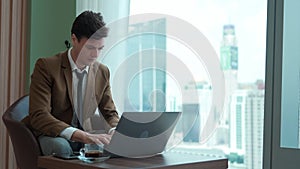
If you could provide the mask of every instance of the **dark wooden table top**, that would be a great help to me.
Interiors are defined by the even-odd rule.
[[[86,168],[93,169],[105,169],[109,168],[118,169],[135,169],[139,168],[146,169],[152,169],[156,168],[163,169],[161,168],[168,169],[191,169],[195,168],[200,169],[228,169],[228,161],[226,158],[200,155],[196,155],[174,152],[168,152],[166,153],[157,155],[152,157],[142,158],[111,158],[107,160],[102,162],[92,163],[86,163],[77,159],[73,160],[63,160],[55,157],[49,156],[40,156],[38,159],[38,167],[50,169],[82,169]]]

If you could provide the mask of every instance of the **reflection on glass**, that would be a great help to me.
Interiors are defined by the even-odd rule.
[[[300,59],[299,55],[300,51],[300,35],[296,32],[299,32],[300,28],[300,22],[298,22],[298,17],[300,13],[298,9],[300,8],[300,1],[284,1],[284,22],[283,43],[282,66],[282,85],[281,108],[281,130],[280,143],[281,147],[290,148],[300,148],[299,141],[300,141],[299,136],[300,128],[299,117],[300,95]]]
[[[168,36],[170,27],[164,18],[154,18],[148,21],[142,20],[136,23],[129,23],[128,34],[141,31],[161,31],[165,36],[158,34],[148,34],[128,36],[113,47],[106,55],[112,55],[101,60],[111,68],[112,90],[119,112],[134,110],[143,111],[155,110],[182,111],[184,115],[178,124],[170,142],[177,145],[172,151],[202,155],[226,156],[230,160],[229,169],[244,169],[248,168],[261,169],[262,167],[264,102],[265,56],[267,0],[240,1],[236,0],[217,1],[193,0],[189,1],[159,0],[130,0],[130,14],[157,13],[168,14],[183,20],[191,24],[206,37],[216,51],[225,79],[225,85],[226,99],[221,118],[213,118],[218,124],[210,137],[203,138],[203,129],[207,125],[211,106],[214,88],[203,61],[198,59],[194,51],[181,41]],[[175,67],[176,74],[180,74],[183,70],[190,75],[180,80],[172,74],[168,74],[167,71]],[[202,41],[191,35],[189,38],[201,46]],[[170,29],[182,30],[181,24]],[[218,110],[212,110],[213,114],[218,114]],[[151,65],[155,67],[160,69],[150,69]],[[137,73],[131,73],[137,70],[142,70]],[[140,69],[146,65],[147,69]],[[173,62],[173,58],[178,59]]]
[[[200,0],[194,0],[186,2],[166,0],[162,2],[157,0],[145,1],[131,0],[130,14],[155,13],[161,13],[171,15],[187,21],[193,25],[206,36],[218,54],[226,82],[226,101],[222,118],[218,120],[218,125],[212,136],[204,142],[200,142],[202,132],[207,120],[211,103],[213,87],[202,62],[197,61],[194,54],[179,41],[168,38],[166,40],[166,49],[172,53],[182,61],[191,72],[195,80],[185,82],[181,91],[176,90],[176,85],[171,84],[167,75],[166,84],[166,100],[167,110],[175,110],[185,112],[194,112],[195,115],[185,116],[176,131],[171,141],[175,142],[179,140],[182,140],[173,151],[188,153],[199,155],[203,154],[221,156],[227,156],[230,162],[229,168],[234,169],[244,169],[249,168],[262,169],[263,133],[264,109],[264,80],[265,58],[266,15],[267,9],[267,1],[238,1],[234,0],[222,1],[212,1],[208,2]],[[199,97],[196,102],[189,101],[172,91],[180,93],[197,93]],[[179,128],[185,128],[184,122],[195,122],[188,132],[183,134]],[[166,24],[166,34],[168,34],[168,24]],[[167,58],[166,68],[168,68],[169,63]],[[181,29],[179,24],[177,29]]]

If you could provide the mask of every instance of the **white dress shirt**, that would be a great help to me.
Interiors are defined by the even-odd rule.
[[[78,79],[76,73],[77,70],[80,73],[86,72],[83,79],[82,95],[83,95],[84,97],[86,88],[88,71],[89,70],[89,66],[87,66],[82,70],[79,69],[73,60],[71,56],[71,49],[72,49],[71,47],[68,51],[68,57],[70,64],[72,72],[72,93],[74,108],[74,112],[72,122],[72,124],[70,124],[74,127],[69,127],[63,130],[60,134],[60,136],[70,140],[74,132],[78,129],[73,126],[79,127],[77,125],[77,119],[76,112],[78,112],[77,109],[77,93]]]

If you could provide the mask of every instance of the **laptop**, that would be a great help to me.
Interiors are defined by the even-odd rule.
[[[155,155],[160,153],[164,151],[166,145],[175,127],[178,120],[181,115],[181,112],[124,112],[122,115],[110,142],[110,144],[104,146],[104,154],[113,157],[125,157],[136,158],[147,157]]]

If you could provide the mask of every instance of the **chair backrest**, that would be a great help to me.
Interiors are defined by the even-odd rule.
[[[22,97],[9,107],[3,115],[2,118],[5,124],[13,146],[14,153],[16,158],[17,164],[20,169],[34,169],[38,168],[37,163],[38,156],[42,154],[37,140],[30,129],[23,123],[21,121],[24,117],[28,115],[29,111],[29,96],[27,95]]]

